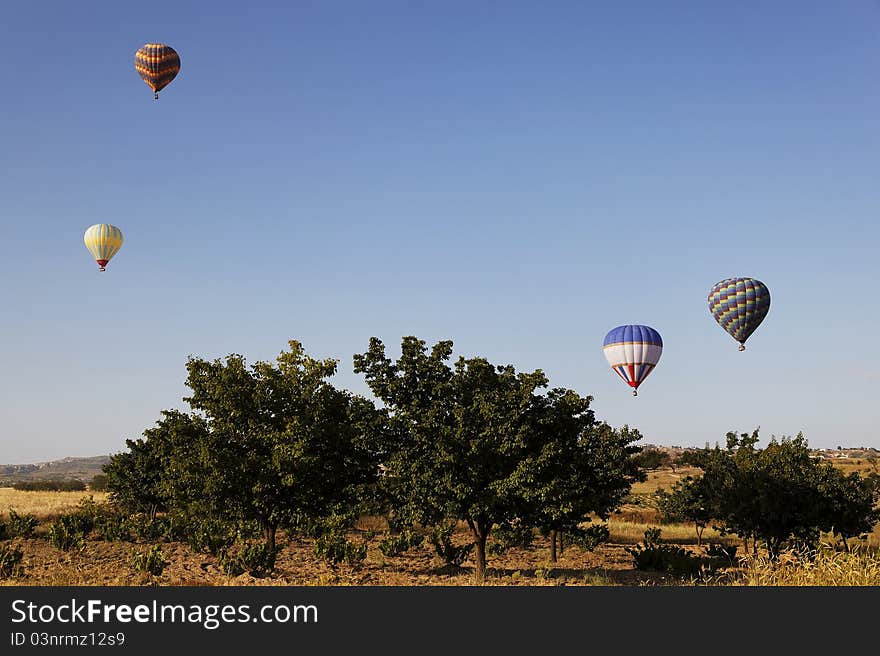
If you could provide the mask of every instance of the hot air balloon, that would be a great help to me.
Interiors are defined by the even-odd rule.
[[[159,43],[148,43],[136,51],[135,58],[135,68],[145,83],[154,90],[154,99],[158,100],[158,93],[172,81],[180,70],[180,59],[178,54],[172,47]]]
[[[121,230],[117,227],[107,224],[97,224],[88,228],[84,235],[84,241],[86,246],[97,262],[100,267],[100,271],[105,271],[105,268],[111,258],[118,252],[122,245],[123,241]]]
[[[760,280],[739,277],[722,280],[714,285],[708,296],[709,311],[722,328],[740,343],[739,351],[745,350],[745,342],[761,323],[767,314],[770,306],[770,291]]]
[[[609,331],[605,337],[603,348],[605,356],[612,368],[633,390],[633,396],[637,396],[637,389],[655,367],[661,356],[663,344],[660,334],[653,328],[643,325],[621,325]]]

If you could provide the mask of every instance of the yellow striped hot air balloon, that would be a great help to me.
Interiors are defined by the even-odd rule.
[[[159,43],[147,43],[136,51],[135,58],[135,69],[144,81],[154,92],[154,99],[158,100],[158,92],[168,85],[180,71],[180,59],[178,54],[172,47]]]
[[[93,256],[100,267],[100,271],[105,271],[105,268],[111,258],[118,252],[122,245],[123,241],[122,231],[119,228],[109,224],[95,224],[87,229],[84,235],[84,243]]]

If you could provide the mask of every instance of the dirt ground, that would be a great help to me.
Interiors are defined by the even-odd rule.
[[[377,549],[378,538],[370,542],[367,558],[361,566],[353,569],[343,565],[335,569],[315,556],[311,540],[283,541],[272,577],[257,579],[247,574],[235,577],[224,575],[215,557],[195,553],[184,543],[161,543],[161,549],[169,563],[159,577],[135,572],[130,565],[132,549],[144,550],[149,545],[88,540],[81,551],[62,552],[41,538],[11,540],[24,551],[25,577],[2,581],[7,585],[88,585],[109,586],[132,585],[212,586],[235,585],[354,585],[417,586],[474,585],[473,563],[467,560],[461,568],[446,566],[430,546],[413,549],[399,557],[387,558]],[[674,579],[633,569],[631,557],[622,544],[604,544],[591,553],[569,546],[554,565],[549,562],[548,542],[538,540],[532,550],[513,549],[504,555],[490,557],[487,585],[647,585],[676,583]]]

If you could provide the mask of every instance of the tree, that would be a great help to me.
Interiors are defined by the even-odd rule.
[[[145,430],[142,439],[126,440],[128,451],[114,455],[104,468],[111,501],[127,511],[144,513],[153,518],[158,511],[167,511],[175,491],[171,480],[182,471],[172,466],[169,459],[177,446],[181,451],[194,452],[203,444],[207,436],[207,427],[200,418],[178,411],[162,411],[162,417],[153,428]]]
[[[316,519],[355,514],[364,488],[376,482],[379,470],[372,429],[378,415],[370,401],[334,387],[326,380],[336,372],[337,361],[309,358],[299,341],[289,341],[289,351],[280,353],[275,363],[258,362],[249,367],[242,356],[235,354],[211,361],[190,357],[187,362],[187,384],[193,393],[185,399],[195,412],[165,411],[157,426],[144,432],[145,440],[128,441],[129,451],[115,456],[106,468],[114,500],[132,510],[172,509],[188,517],[225,524],[258,523],[269,548],[275,550],[277,528],[303,518]]]
[[[385,461],[384,485],[398,517],[405,521],[430,525],[453,519],[467,523],[475,544],[476,577],[482,580],[486,570],[486,543],[494,524],[513,524],[528,511],[521,485],[529,478],[536,454],[540,453],[542,408],[536,391],[548,384],[543,372],[517,373],[512,366],[495,366],[482,358],[459,358],[451,368],[447,363],[452,353],[452,341],[440,341],[428,352],[425,342],[412,336],[403,338],[401,357],[395,362],[386,356],[383,342],[373,337],[366,352],[354,356],[355,372],[363,373],[371,390],[384,403],[394,444]]]
[[[707,446],[703,449],[685,449],[678,457],[677,464],[682,467],[694,467],[701,468],[706,453],[711,450]]]
[[[298,517],[321,518],[355,509],[363,487],[375,481],[379,464],[365,429],[375,411],[370,401],[334,387],[326,380],[336,373],[336,359],[315,360],[307,355],[299,342],[291,340],[288,351],[280,354],[275,363],[259,362],[248,368],[243,357],[233,354],[224,361],[189,358],[187,383],[193,394],[185,399],[204,416],[211,439],[211,448],[200,453],[200,471],[211,471],[206,492],[215,512],[259,522],[268,545],[274,550],[277,527]]]
[[[706,492],[701,480],[689,476],[674,484],[671,492],[661,489],[656,494],[658,508],[664,520],[672,522],[689,522],[694,524],[698,539],[698,546],[702,545],[702,533],[712,518],[710,501],[706,497]]]
[[[636,462],[639,467],[646,470],[655,470],[666,466],[670,466],[671,461],[671,457],[668,452],[658,449],[649,447],[641,450],[635,457]]]
[[[821,531],[835,530],[842,535],[850,536],[859,534],[876,523],[877,517],[872,508],[876,498],[864,482],[839,475],[830,464],[820,462],[810,457],[810,452],[802,433],[793,438],[772,439],[764,449],[757,449],[758,433],[756,429],[751,435],[728,433],[726,450],[717,449],[707,453],[703,463],[704,474],[698,483],[709,505],[711,517],[719,522],[722,531],[736,534],[746,540],[753,537],[755,551],[759,539],[765,543],[771,560],[777,558],[783,546],[816,546]]]
[[[522,463],[523,478],[518,482],[530,507],[520,523],[538,528],[550,537],[550,561],[557,562],[557,543],[561,552],[563,535],[568,534],[574,538],[584,537],[581,524],[591,521],[593,514],[604,520],[621,504],[635,481],[644,480],[645,476],[634,460],[640,449],[632,444],[642,439],[638,431],[625,426],[615,430],[605,423],[597,422],[589,407],[592,397],[582,397],[570,390],[554,389],[540,399],[544,415],[540,423],[543,434],[541,449]]]
[[[828,531],[841,537],[845,548],[849,551],[848,538],[860,537],[871,532],[880,519],[880,510],[877,506],[880,490],[876,488],[871,478],[863,478],[857,473],[846,475],[829,463],[824,463],[819,470],[818,485],[824,500],[822,511],[823,521],[822,530]]]

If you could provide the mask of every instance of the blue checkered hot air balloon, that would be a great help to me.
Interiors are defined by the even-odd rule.
[[[605,356],[612,368],[633,390],[633,396],[637,396],[637,389],[656,366],[662,353],[663,343],[660,334],[653,328],[643,325],[621,325],[609,331],[605,337],[603,347]]]
[[[739,351],[745,350],[745,342],[761,323],[769,311],[770,303],[769,289],[761,281],[751,278],[736,277],[723,280],[715,284],[708,295],[708,304],[710,312],[718,324],[740,344]]]

